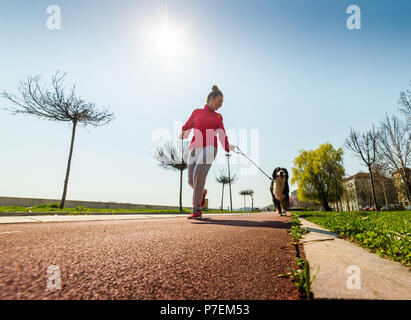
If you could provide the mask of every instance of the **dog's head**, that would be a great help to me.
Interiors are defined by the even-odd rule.
[[[273,177],[273,180],[283,180],[288,181],[288,173],[287,169],[278,167],[273,171],[272,179]]]

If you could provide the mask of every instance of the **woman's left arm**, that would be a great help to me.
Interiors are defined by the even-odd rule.
[[[233,150],[233,147],[229,144],[228,140],[224,126],[223,122],[223,118],[220,113],[218,115],[217,130],[220,142],[226,152],[229,152]]]

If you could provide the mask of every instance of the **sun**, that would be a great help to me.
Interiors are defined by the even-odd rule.
[[[189,26],[192,23],[186,19],[183,22],[168,15],[168,8],[164,11],[157,15],[147,16],[147,20],[141,20],[136,23],[136,30],[139,40],[135,43],[135,47],[141,51],[148,60],[151,66],[172,68],[176,67],[180,67],[188,61],[193,55],[192,38]]]
[[[185,54],[187,50],[183,36],[183,28],[172,27],[166,22],[159,27],[155,28],[151,33],[152,44],[155,56],[168,60],[175,60]]]
[[[176,51],[178,49],[179,45],[179,41],[178,36],[176,31],[172,31],[167,25],[164,25],[160,31],[155,35],[156,49],[159,50],[168,52],[172,53]]]

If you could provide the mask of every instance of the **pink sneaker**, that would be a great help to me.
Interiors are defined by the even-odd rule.
[[[202,219],[202,212],[200,211],[196,213],[191,213],[188,217],[188,219],[198,219],[196,220]]]
[[[208,191],[206,190],[208,189],[204,189],[203,196],[201,204],[201,207],[204,207],[205,203],[205,199]]]

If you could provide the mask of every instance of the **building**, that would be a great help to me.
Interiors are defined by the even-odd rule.
[[[343,180],[344,192],[341,198],[341,207],[343,211],[358,211],[367,206],[374,206],[374,202],[372,192],[370,174],[368,173],[360,172]],[[385,205],[398,203],[398,193],[392,178],[383,176],[376,173],[374,176],[374,187],[376,195],[377,206],[380,208]]]
[[[402,179],[401,176],[398,171],[392,171],[391,174],[393,178],[394,184],[397,190],[398,203],[404,207],[411,205],[410,201],[408,199],[406,187],[405,187]],[[411,169],[407,168],[406,174],[407,173],[410,181],[411,178]]]

